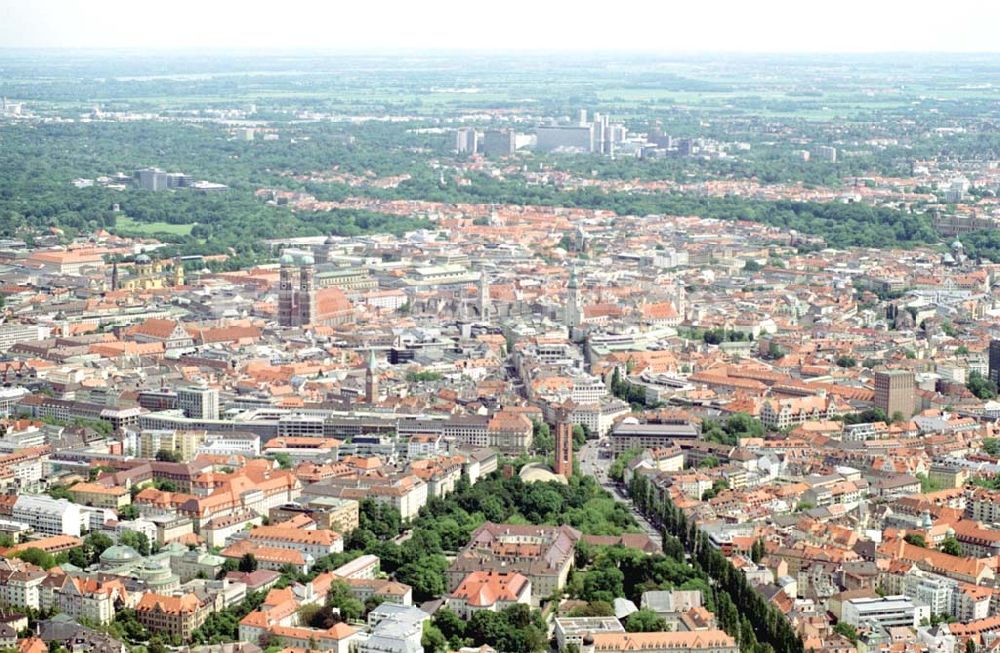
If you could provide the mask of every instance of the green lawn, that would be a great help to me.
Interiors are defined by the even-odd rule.
[[[115,232],[139,235],[166,234],[185,236],[190,235],[195,224],[175,224],[163,222],[139,222],[125,216],[118,216],[115,226]]]

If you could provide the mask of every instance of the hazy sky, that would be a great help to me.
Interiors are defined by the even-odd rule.
[[[696,0],[496,0],[0,0],[0,47],[135,48],[301,48],[362,49],[425,48],[442,49],[597,50],[726,51],[762,52],[999,51],[1000,0]]]

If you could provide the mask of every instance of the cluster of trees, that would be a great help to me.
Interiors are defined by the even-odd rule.
[[[846,622],[840,621],[834,627],[834,631],[849,640],[851,643],[856,645],[858,641],[858,633],[855,627],[852,626]]]
[[[724,422],[708,419],[703,420],[702,427],[703,439],[710,441],[732,446],[736,446],[740,438],[749,437],[759,438],[764,437],[766,430],[762,423],[757,419],[745,413],[736,413],[727,418]]]
[[[19,552],[16,556],[28,562],[44,569],[48,569],[54,566],[68,563],[82,569],[98,563],[103,552],[115,543],[107,534],[96,532],[87,535],[81,545],[54,555],[36,547],[31,547]],[[147,536],[142,533],[130,531],[124,531],[119,539],[120,544],[131,546],[144,556],[154,552]]]
[[[667,552],[648,555],[637,550],[619,546],[594,547],[585,543],[578,543],[576,555],[576,566],[567,588],[568,592],[574,597],[588,602],[589,611],[599,613],[612,603],[614,599],[623,596],[638,604],[645,591],[674,589],[707,591],[708,606],[714,606],[707,575],[685,562],[682,549],[675,547]]]
[[[377,540],[385,540],[393,538],[401,534],[402,520],[399,511],[389,505],[369,499],[363,499],[359,508],[359,527],[352,534],[352,543],[363,543],[369,541],[373,538]]]
[[[643,447],[632,447],[622,452],[617,455],[609,468],[608,475],[610,479],[620,482],[624,479],[624,472],[626,465],[642,453]]]
[[[339,580],[332,583],[323,606],[311,606],[299,614],[303,623],[316,628],[328,629],[340,621],[353,621],[358,619],[382,602],[377,599],[371,600],[366,604],[353,597],[347,584]]]
[[[159,256],[178,254],[230,254],[235,264],[250,264],[268,255],[263,239],[293,236],[334,234],[347,236],[379,232],[398,233],[429,225],[428,221],[366,211],[294,212],[285,207],[271,206],[255,200],[253,192],[259,186],[293,182],[281,172],[311,172],[336,166],[357,168],[357,174],[372,169],[396,173],[413,164],[412,159],[394,148],[350,147],[343,130],[320,125],[294,127],[293,131],[308,130],[308,137],[293,145],[290,138],[261,145],[227,140],[225,129],[215,125],[178,125],[146,121],[143,125],[127,123],[47,124],[8,130],[0,157],[0,186],[0,234],[31,237],[32,232],[51,226],[62,227],[69,236],[98,229],[128,233],[131,223],[119,227],[114,205],[135,222],[194,226],[188,235],[180,232],[154,233],[143,227],[140,235],[152,235],[177,245],[155,253]],[[226,183],[231,190],[220,193],[113,191],[98,186],[78,189],[67,182],[75,177],[104,175],[117,170],[131,170],[150,165],[184,170],[192,175]],[[400,127],[375,126],[365,130],[391,130],[398,142],[422,142]]]
[[[112,204],[120,203],[124,213],[138,222],[195,225],[190,235],[163,234],[184,253],[229,253],[235,261],[250,262],[265,254],[258,241],[278,236],[394,232],[426,225],[425,221],[363,212],[297,213],[255,201],[251,192],[262,185],[314,193],[322,199],[341,199],[349,195],[440,201],[557,205],[610,210],[623,215],[671,214],[749,220],[820,236],[835,246],[898,246],[939,242],[928,215],[857,204],[754,200],[740,197],[706,197],[672,193],[607,192],[595,187],[565,190],[555,185],[527,185],[519,175],[496,179],[486,172],[470,174],[471,184],[444,183],[419,153],[445,153],[448,136],[411,128],[417,123],[368,123],[352,126],[289,122],[290,113],[261,108],[260,116],[283,123],[282,139],[250,142],[232,139],[223,125],[148,121],[91,123],[61,122],[13,126],[6,131],[0,166],[0,229],[5,235],[57,224],[71,232],[118,228]],[[938,141],[917,142],[907,151],[890,148],[833,162],[802,161],[791,148],[755,139],[741,123],[738,138],[754,141],[753,150],[721,160],[681,157],[649,160],[537,155],[545,165],[606,179],[756,179],[764,183],[795,180],[810,184],[839,185],[846,178],[872,174],[904,174],[918,152],[929,158],[941,154]],[[67,183],[70,179],[138,168],[152,164],[227,184],[233,190],[219,194],[117,192],[98,187],[78,189]],[[352,96],[351,110],[419,109],[423,102],[413,93],[366,88],[363,95],[295,97],[295,106],[327,110]],[[411,179],[393,189],[303,180],[300,176],[336,167],[353,175],[410,173]],[[707,126],[692,116],[670,116],[670,131],[732,140],[726,120]],[[976,131],[949,139],[948,155],[965,152],[991,156],[997,152],[997,139]],[[990,230],[964,236],[969,254],[1000,261],[1000,231]],[[743,97],[739,106],[798,111],[804,100]],[[212,79],[189,83],[193,88],[225,97],[238,92],[240,82]],[[166,81],[135,83],[113,79],[107,82],[121,93],[148,94],[153,87],[176,90]],[[61,80],[59,97],[90,97],[78,80]],[[563,113],[582,101],[579,95],[571,102],[546,98],[541,106]],[[23,97],[53,96],[53,85],[22,87]],[[275,75],[266,82],[277,87],[288,82]],[[140,100],[129,107],[159,108]],[[798,119],[797,126],[808,134],[811,125]],[[939,119],[925,116],[928,127]],[[953,108],[941,104],[942,116]],[[804,101],[824,103],[824,97]],[[647,111],[657,101],[646,100]]]
[[[596,187],[568,190],[542,185],[525,185],[518,179],[498,179],[484,173],[467,175],[473,183],[466,185],[441,185],[437,176],[431,169],[418,169],[411,172],[412,178],[393,189],[350,189],[330,183],[313,190],[332,200],[348,191],[388,198],[419,199],[447,202],[471,202],[550,205],[609,210],[621,215],[694,215],[725,220],[745,220],[822,237],[832,246],[893,247],[940,242],[940,238],[933,228],[929,215],[861,204],[821,203],[782,200],[774,202],[730,196],[693,196],[680,193],[662,193],[608,192]]]
[[[968,233],[962,235],[962,242],[965,247],[966,254],[974,259],[979,258],[991,261],[995,261],[1000,260],[1000,231],[996,230],[986,230]]]
[[[408,527],[412,530],[408,538],[398,538],[404,528],[395,509],[370,500],[362,501],[359,526],[346,543],[349,554],[370,553],[380,556],[382,570],[412,586],[415,600],[425,600],[444,594],[446,587],[445,572],[448,566],[447,556],[463,547],[475,529],[487,520],[497,523],[569,524],[586,533],[612,535],[638,531],[638,526],[626,507],[610,498],[593,478],[574,475],[566,485],[558,483],[523,483],[518,476],[506,479],[495,473],[471,486],[464,478],[457,484],[455,491],[444,498],[432,498]],[[314,573],[324,565],[312,568]]]
[[[304,611],[302,615],[303,622],[319,628],[328,628],[341,619],[358,619],[379,604],[379,600],[371,599],[363,604],[352,596],[346,584],[342,582],[334,582],[331,586],[325,606],[315,606]],[[245,616],[259,607],[267,594],[262,591],[248,595],[244,601],[221,612],[210,615],[202,626],[194,631],[192,638],[195,643],[210,644],[237,640],[239,622]],[[294,582],[308,582],[320,574],[338,568],[362,554],[359,550],[328,555],[317,559],[308,574],[301,574],[291,566],[282,569],[282,576],[275,586],[280,589]],[[220,573],[220,577],[231,571],[254,572],[259,566],[253,553],[247,553],[238,560],[228,559]],[[340,609],[339,617],[335,609]]]
[[[81,545],[54,555],[36,547],[30,547],[14,555],[25,561],[45,569],[49,569],[54,566],[68,563],[80,568],[85,568],[98,562],[102,553],[114,544],[113,540],[103,533],[90,533],[84,539]],[[143,534],[127,531],[122,534],[119,542],[132,546],[145,555],[150,553],[148,538]],[[145,541],[144,547],[141,543],[140,538]]]
[[[36,547],[30,547],[14,554],[14,556],[43,569],[47,570],[59,564],[63,564],[69,561],[69,553],[64,551],[54,555]]]
[[[629,615],[626,620],[625,626],[626,632],[659,632],[669,630],[666,620],[655,612],[647,608],[643,608]]]
[[[22,412],[18,414],[18,418],[24,418],[36,420],[50,425],[57,426],[88,429],[104,436],[111,435],[113,428],[110,422],[97,419],[76,418],[69,420],[61,420],[50,416],[32,417],[27,413]],[[0,225],[0,232],[2,232],[2,225]]]
[[[942,542],[939,548],[941,551],[954,556],[962,556],[962,549],[960,544],[954,536],[947,536]]]
[[[751,560],[756,563],[759,563],[767,551],[763,540],[758,538],[753,544],[751,548]]]
[[[530,653],[543,650],[548,646],[547,629],[540,612],[522,604],[516,604],[495,612],[482,610],[476,611],[467,622],[446,607],[437,611],[425,632],[423,642],[425,651],[437,653],[447,650],[456,650],[461,647],[489,645],[500,651],[515,653]]]
[[[68,562],[80,568],[85,568],[98,562],[101,554],[108,548],[114,544],[113,540],[108,536],[102,533],[90,533],[84,539],[83,545],[75,548],[68,551]]]
[[[638,159],[629,157],[589,160],[594,158],[555,156],[549,157],[546,162],[563,169],[568,169],[588,177],[594,171],[598,179],[657,180],[665,179],[688,184],[693,176],[726,179],[756,179],[768,184],[782,182],[801,181],[809,185],[839,186],[845,177],[870,175],[875,171],[889,175],[903,175],[908,173],[902,157],[878,156],[859,156],[832,163],[813,160],[807,162],[795,155],[790,147],[757,142],[752,151],[741,152],[739,157],[728,157],[724,159],[703,159],[699,157],[667,157],[652,159]],[[762,110],[775,110],[774,102],[751,102]],[[721,129],[720,138],[727,139],[732,138]],[[704,136],[704,128],[692,131]],[[739,138],[745,138],[748,133],[742,132]],[[802,104],[796,102],[791,105],[797,108]],[[746,101],[760,98],[741,98]]]
[[[716,614],[721,628],[736,639],[743,653],[803,653],[803,643],[783,614],[768,602],[755,590],[742,572],[736,569],[724,555],[710,544],[706,534],[666,497],[661,501],[646,478],[638,475],[631,480],[629,490],[636,507],[663,529],[665,551],[676,551],[683,561],[685,552],[690,555],[691,564],[711,580],[709,594],[714,596]]]
[[[440,373],[424,370],[419,371],[411,371],[406,373],[406,380],[410,382],[420,382],[437,381],[442,379],[444,376]]]
[[[173,451],[163,449],[159,449],[155,455],[155,460],[162,462],[170,462],[177,463],[181,462],[181,458],[179,454]]]
[[[702,501],[707,501],[715,497],[724,490],[729,489],[729,485],[727,480],[723,478],[714,480],[712,487],[704,491],[701,498]]]
[[[961,543],[953,536],[947,536],[941,543],[939,550],[953,556],[961,556],[962,552]],[[909,544],[923,548],[929,548],[926,538],[923,533],[915,532],[913,533],[908,533],[904,536],[904,540]]]
[[[928,493],[936,492],[943,489],[939,482],[931,478],[925,473],[917,473],[916,476],[921,484],[921,493]]]
[[[129,504],[118,510],[119,518],[124,521],[130,521],[139,518],[141,514],[138,508],[133,504]]]
[[[984,477],[978,476],[970,479],[969,483],[977,487],[981,487],[994,490],[1000,490],[1000,479],[996,476]]]
[[[648,405],[646,401],[646,394],[645,389],[641,386],[631,384],[621,376],[620,369],[616,367],[612,375],[610,390],[613,395],[625,401],[631,405],[633,410],[641,410],[648,407],[650,408],[657,407]]]
[[[555,447],[554,436],[550,427],[547,423],[535,420],[533,423],[533,449],[540,454],[547,456],[554,453]],[[578,424],[573,426],[573,447],[574,451],[578,451],[589,439],[593,439],[594,436],[586,426]]]
[[[747,334],[740,331],[728,330],[722,327],[702,330],[693,329],[682,331],[680,335],[692,339],[701,340],[707,344],[719,345],[725,342],[741,342],[754,340],[752,334]]]
[[[871,408],[857,413],[851,413],[844,415],[840,418],[846,425],[861,424],[876,422],[888,423],[890,420],[883,410],[876,408]]]
[[[106,628],[109,634],[123,641],[135,644],[140,644],[150,641],[150,634],[146,627],[139,622],[135,610],[130,608],[121,608],[116,611],[114,621]]]
[[[250,552],[246,552],[239,560],[237,566],[237,570],[244,573],[252,573],[256,571],[259,565],[254,554]]]
[[[250,593],[239,605],[231,606],[219,612],[210,613],[204,623],[192,632],[191,639],[194,644],[213,644],[236,641],[238,640],[238,633],[239,623],[246,615],[255,610],[263,603],[266,593],[262,591]]]
[[[966,384],[967,389],[980,399],[994,399],[997,395],[997,385],[977,371],[970,371]]]

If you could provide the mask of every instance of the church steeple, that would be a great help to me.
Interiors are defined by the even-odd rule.
[[[369,404],[374,404],[378,398],[378,381],[376,373],[376,362],[374,349],[370,348],[365,377],[365,401]]]
[[[568,292],[566,301],[564,318],[566,326],[571,330],[581,324],[582,320],[582,308],[579,290],[579,285],[575,268],[571,270],[567,288]]]
[[[490,301],[489,282],[488,276],[485,270],[480,272],[478,288],[478,307],[481,320],[485,322],[489,321],[491,315],[492,309]]]

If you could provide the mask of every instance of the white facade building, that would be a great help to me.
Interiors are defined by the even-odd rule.
[[[56,499],[43,495],[20,495],[14,505],[13,512],[13,520],[27,524],[37,532],[52,535],[64,534],[79,537],[83,529],[89,527],[89,514],[83,511],[83,507],[64,499]]]

